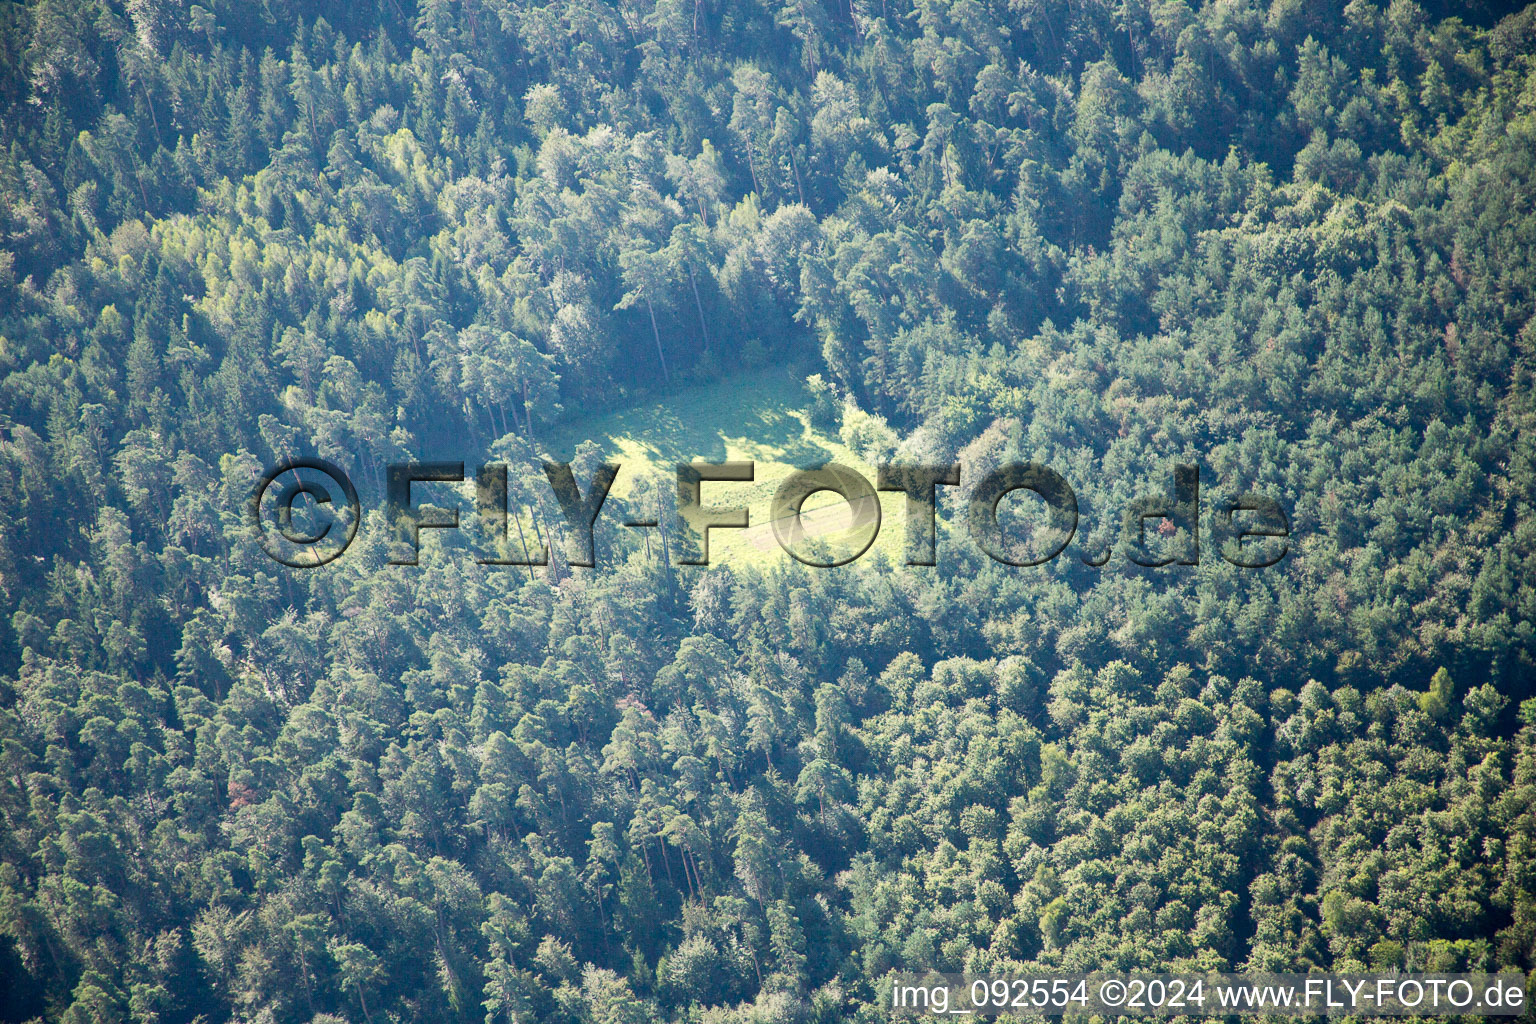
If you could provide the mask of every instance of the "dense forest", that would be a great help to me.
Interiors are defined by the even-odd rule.
[[[896,969],[1520,970],[1536,969],[1536,16],[1483,3],[1333,0],[306,0],[3,0],[0,40],[0,1022],[194,1024],[880,1021],[879,979]],[[612,531],[597,569],[489,567],[434,537],[416,567],[390,565],[376,511],[345,558],[318,570],[281,567],[251,539],[245,500],[265,466],[314,455],[344,466],[377,510],[387,463],[431,457],[533,464],[546,431],[587,412],[709,387],[770,364],[795,368],[812,416],[874,462],[1053,465],[1078,488],[1085,551],[1115,542],[1117,511],[1194,462],[1208,487],[1273,493],[1291,515],[1290,554],[1271,569],[1060,560],[1024,570],[945,541],[937,569],[866,560],[838,569],[673,566],[639,531]],[[552,522],[547,492],[513,493]]]

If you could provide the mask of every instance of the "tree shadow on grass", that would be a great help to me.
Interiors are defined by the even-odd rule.
[[[803,390],[795,379],[776,370],[712,384],[648,405],[565,425],[545,446],[552,456],[569,459],[578,445],[590,439],[607,456],[618,457],[639,447],[655,465],[689,461],[723,461],[735,457],[807,468],[827,463],[835,454],[816,440],[807,425]]]

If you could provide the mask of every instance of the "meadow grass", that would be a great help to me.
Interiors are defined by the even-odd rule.
[[[874,486],[877,471],[836,436],[811,424],[803,375],[779,365],[696,386],[650,403],[564,422],[537,440],[542,456],[563,462],[570,459],[581,442],[592,441],[606,458],[622,466],[610,493],[626,498],[639,480],[652,473],[672,479],[677,462],[753,461],[755,468],[753,483],[704,483],[704,505],[748,505],[751,525],[749,530],[711,530],[710,563],[763,566],[790,560],[771,537],[770,508],[775,490],[793,470],[835,462],[858,471]],[[899,493],[880,494],[882,520],[878,536],[865,559],[880,551],[899,563],[905,527],[904,499]],[[829,528],[842,517],[826,512],[807,520],[823,524],[813,529],[836,551],[847,549],[851,531]],[[822,491],[807,500],[803,509],[809,513],[845,504],[837,494]]]

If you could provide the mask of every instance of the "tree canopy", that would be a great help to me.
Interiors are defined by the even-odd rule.
[[[0,1023],[191,1024],[882,1021],[875,985],[891,969],[1534,970],[1536,938],[1536,12],[1489,3],[1124,0],[415,0],[328,5],[311,0],[29,0],[0,7]],[[1277,566],[1086,564],[1075,547],[1049,567],[1017,569],[941,539],[940,567],[675,567],[647,534],[613,530],[595,570],[568,564],[553,496],[511,478],[517,552],[550,550],[545,567],[484,565],[450,540],[397,567],[375,511],[344,558],[317,571],[283,568],[250,539],[245,502],[263,468],[297,455],[334,461],[378,509],[392,462],[488,456],[531,470],[552,426],[770,365],[807,377],[810,416],[863,454],[965,469],[964,487],[1008,461],[1051,464],[1077,487],[1085,558],[1114,544],[1120,510],[1196,462],[1212,492],[1276,494],[1292,519],[1291,553]],[[607,453],[581,451],[582,481]]]

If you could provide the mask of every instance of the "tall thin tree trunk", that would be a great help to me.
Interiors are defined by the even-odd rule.
[[[807,205],[804,192],[802,179],[798,167],[798,163],[795,158],[792,143],[788,151],[795,177],[801,205]]]
[[[704,315],[693,269],[690,262],[687,266],[690,283],[695,300],[706,352],[710,350],[710,342]]]
[[[534,579],[534,573],[524,531],[521,523],[520,516],[513,514],[513,520],[516,524],[523,553],[530,582]]]
[[[746,942],[747,947],[752,959],[759,989],[761,989],[763,983],[756,949],[750,942]]]
[[[302,940],[295,938],[295,950],[300,968],[300,975],[307,1006],[313,1016],[314,1008],[307,959],[304,954]]]
[[[685,879],[688,889],[691,898],[696,898],[697,893],[689,869],[686,851],[680,848],[680,858],[682,862]]]
[[[312,101],[306,103],[306,112],[311,133],[312,141],[317,158],[320,154],[318,144],[318,133],[316,121],[314,113],[314,106]]]
[[[754,149],[751,142],[750,136],[747,136],[745,142],[750,175],[753,183],[753,190],[757,195],[762,196],[762,190],[755,169],[755,158]]]
[[[670,378],[659,335],[659,330],[651,301],[647,296],[645,301],[652,328],[660,365],[664,375],[664,381],[669,384]]]
[[[161,143],[161,132],[158,124],[158,120],[154,110],[151,96],[146,84],[141,79],[140,84],[152,122],[155,131],[157,144]]]
[[[553,550],[552,540],[544,526],[538,512],[537,507],[533,507],[531,511],[534,529],[537,537],[544,548],[551,553],[546,565],[554,583],[559,583],[559,574],[556,555]]]

